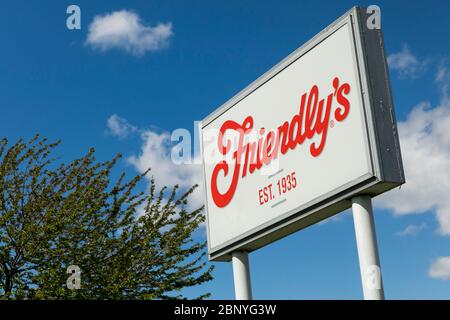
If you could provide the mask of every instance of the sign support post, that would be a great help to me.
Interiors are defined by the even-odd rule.
[[[365,300],[384,300],[384,293],[376,237],[372,205],[370,196],[357,196],[352,199],[352,207],[357,246],[364,297]]]
[[[250,269],[249,264],[248,253],[243,251],[237,251],[232,254],[232,261],[234,281],[235,293],[236,300],[252,300],[252,294],[250,274]]]

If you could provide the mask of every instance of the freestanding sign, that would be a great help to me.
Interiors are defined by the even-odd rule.
[[[356,196],[376,196],[405,182],[381,31],[367,29],[365,9],[355,7],[282,61],[202,121],[200,125],[206,197],[208,246],[210,260],[229,261],[233,252],[241,251],[250,252],[283,237],[349,208]]]

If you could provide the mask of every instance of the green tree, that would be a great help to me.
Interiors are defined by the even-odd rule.
[[[68,164],[57,165],[51,153],[60,142],[50,143],[37,136],[28,142],[21,140],[9,147],[7,139],[0,140],[0,295],[5,299],[159,299],[184,298],[180,289],[201,284],[212,279],[212,267],[206,265],[205,252],[205,242],[194,241],[192,235],[204,220],[203,209],[189,210],[188,198],[196,186],[183,193],[177,188],[157,190],[152,179],[149,192],[136,192],[137,185],[148,172],[126,181],[123,173],[115,182],[111,181],[112,170],[120,156],[102,163],[96,162],[93,148],[83,157]],[[69,276],[66,272],[69,265],[77,265],[81,270],[81,288],[77,290],[68,290],[66,282]],[[208,297],[207,292],[198,298]]]

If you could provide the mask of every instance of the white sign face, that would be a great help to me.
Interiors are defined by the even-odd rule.
[[[227,247],[237,249],[236,244],[261,232],[270,233],[271,226],[334,195],[344,191],[349,187],[375,176],[361,85],[354,39],[354,33],[351,23],[343,23],[329,34],[275,73],[267,75],[266,79],[202,123],[202,143],[206,191],[208,240],[210,255]]]

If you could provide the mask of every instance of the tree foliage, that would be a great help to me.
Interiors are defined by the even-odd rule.
[[[212,279],[212,267],[207,267],[205,259],[205,242],[193,241],[193,234],[204,220],[202,209],[189,210],[188,199],[195,186],[185,192],[180,192],[179,188],[156,190],[153,179],[148,192],[136,192],[137,186],[148,172],[126,181],[124,173],[112,183],[112,171],[120,155],[107,162],[96,162],[93,148],[84,156],[69,163],[57,165],[52,153],[59,142],[51,143],[37,136],[27,142],[21,140],[9,147],[7,139],[0,140],[0,295],[6,299],[150,299],[183,298],[181,289],[201,284]],[[77,265],[81,270],[81,288],[77,290],[68,290],[66,282],[69,276],[66,272],[69,265]]]

